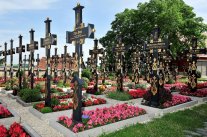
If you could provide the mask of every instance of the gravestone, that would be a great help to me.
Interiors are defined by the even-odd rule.
[[[151,101],[150,99],[149,105],[154,106],[158,106],[159,104],[159,93],[163,91],[164,83],[164,76],[163,72],[164,68],[162,55],[163,49],[167,49],[168,48],[167,41],[163,42],[160,37],[160,30],[156,25],[151,35],[151,37],[150,42],[145,46],[148,46],[144,49],[146,49],[152,54],[151,58],[152,66],[151,64],[150,80],[151,86],[150,91],[152,94]]]
[[[77,6],[72,10],[75,10],[75,28],[73,32],[66,32],[66,41],[67,43],[71,43],[74,42],[75,44],[75,51],[77,55],[78,61],[75,65],[78,64],[78,77],[77,76],[73,77],[77,80],[75,81],[81,81],[81,76],[82,54],[82,44],[84,44],[85,38],[94,38],[94,25],[92,24],[88,24],[87,28],[82,21],[82,9],[85,8],[78,3]],[[79,122],[82,122],[81,115],[82,115],[81,108],[77,110],[79,111],[74,111],[73,116],[74,114],[73,121]],[[78,95],[82,96],[82,89],[79,87],[78,89],[79,93],[74,93],[74,96],[78,96]],[[78,106],[81,106],[82,102],[80,101],[79,100]],[[79,77],[79,79],[77,78]],[[80,83],[79,85],[81,85]],[[76,115],[78,116],[75,116]]]
[[[98,49],[98,41],[96,38],[94,41],[94,49],[93,50],[89,50],[89,55],[93,55],[93,59],[94,63],[93,61],[94,68],[93,66],[94,71],[92,72],[93,74],[93,78],[95,81],[94,90],[98,92],[98,70],[97,72],[98,66],[98,55],[102,53],[103,51],[103,49]]]
[[[123,89],[123,54],[125,50],[124,44],[122,43],[122,39],[120,36],[118,39],[118,43],[116,47],[115,46],[116,58],[116,65],[117,81],[117,91],[121,91],[122,93]]]
[[[22,65],[22,52],[25,52],[25,47],[26,46],[22,45],[22,37],[24,37],[20,35],[19,38],[19,47],[16,47],[16,53],[19,53],[19,66],[18,70],[17,74],[18,72],[19,85],[19,89],[22,89],[22,78],[23,74]]]
[[[51,74],[50,76],[51,72],[50,59],[50,53],[51,45],[57,45],[57,35],[55,34],[51,34],[50,29],[51,24],[49,24],[53,21],[48,18],[44,21],[45,23],[45,38],[42,38],[40,39],[41,43],[41,47],[45,48],[46,52],[47,62],[45,75],[46,79],[45,84],[46,91],[45,102],[45,106],[50,107],[51,107],[51,83],[50,85],[51,78]]]
[[[34,81],[35,83],[34,78],[34,51],[37,50],[38,50],[38,42],[36,41],[34,41],[34,32],[36,32],[32,29],[28,32],[30,32],[30,44],[27,44],[27,51],[30,51],[30,69],[29,74],[31,78],[31,82],[30,80],[31,85],[31,89],[35,88],[34,87]]]

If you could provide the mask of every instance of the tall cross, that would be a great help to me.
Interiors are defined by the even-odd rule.
[[[6,83],[7,79],[7,43],[5,41],[4,45],[4,49],[5,48],[3,53],[4,57],[4,79]]]
[[[36,41],[34,41],[34,32],[36,32],[32,29],[29,31],[30,35],[30,44],[27,44],[27,51],[30,51],[30,69],[29,74],[31,77],[31,89],[35,88],[34,87],[34,51],[38,49],[38,42]]]
[[[105,83],[106,71],[106,57],[105,52],[106,54],[105,49],[102,53],[102,57],[98,58],[101,60],[101,72],[103,77],[102,82],[103,85]]]
[[[134,80],[135,84],[138,84],[139,83],[139,79],[140,75],[139,76],[140,72],[139,70],[140,64],[140,52],[137,46],[132,55],[132,59],[133,67],[132,65],[133,71],[133,82]]]
[[[65,86],[67,77],[66,73],[66,69],[67,65],[66,67],[67,64],[66,64],[67,50],[67,46],[65,44],[64,49],[64,53],[63,57],[64,61],[62,62],[64,62],[64,66],[63,70],[64,74],[63,77],[64,75],[64,80],[63,81],[64,84]]]
[[[99,54],[103,53],[103,49],[101,48],[102,49],[98,49],[98,41],[96,38],[94,41],[94,49],[89,51],[89,54],[94,56],[93,57],[94,65],[93,63],[94,67],[93,76],[95,80],[95,84],[94,89],[96,91],[98,91],[98,73],[97,69],[98,65],[98,54]]]
[[[50,23],[53,21],[48,18],[44,21],[46,26],[45,27],[45,38],[41,38],[41,47],[44,47],[46,51],[47,63],[46,74],[45,72],[46,80],[46,84],[45,82],[46,88],[46,93],[45,102],[45,106],[50,107],[51,107],[51,87],[50,83],[51,79],[50,72],[51,72],[50,59],[50,53],[51,45],[57,45],[57,35],[55,34],[51,34],[50,31]]]
[[[16,53],[19,53],[19,65],[18,72],[19,84],[19,88],[22,89],[22,52],[25,52],[25,47],[26,46],[22,45],[22,37],[24,36],[20,35],[19,35],[18,39],[19,37],[19,47],[16,47]]]
[[[15,54],[15,49],[13,47],[13,39],[11,39],[10,42],[10,48],[9,52],[10,56],[10,77],[12,80],[13,76],[13,54]],[[13,85],[12,86],[13,88]]]
[[[36,58],[37,66],[37,78],[39,78],[39,70],[40,72],[39,65],[40,61],[39,54],[37,54],[37,60]]]
[[[158,54],[162,52],[162,49],[167,49],[168,47],[167,43],[162,41],[160,37],[160,30],[156,25],[152,33],[150,41],[147,45],[146,49],[149,50],[151,55],[152,55],[151,60],[151,74],[150,78],[151,88],[150,90],[153,96],[152,97],[149,103],[149,105],[151,105],[158,106],[159,104],[159,96],[158,98],[159,92],[162,92],[164,84],[164,74],[162,72],[163,66],[162,61],[160,62]]]
[[[189,73],[188,79],[189,77],[189,86],[192,92],[195,92],[197,89],[197,74],[196,69],[197,71],[197,65],[196,65],[198,57],[197,58],[197,54],[202,54],[200,53],[206,54],[206,48],[202,49],[199,49],[197,48],[198,44],[198,39],[195,37],[193,37],[192,40],[192,47],[190,47],[189,54],[192,55],[188,57],[191,57],[191,61],[189,58],[189,71],[188,75]]]
[[[94,38],[94,31],[95,33],[94,25],[92,24],[88,24],[87,28],[82,21],[82,9],[85,7],[78,4],[77,5],[73,10],[75,10],[75,28],[73,32],[67,31],[66,34],[66,43],[70,43],[74,42],[75,44],[75,51],[78,55],[78,74],[80,79],[81,77],[81,71],[82,55],[82,44],[84,44],[85,38]]]
[[[116,63],[117,79],[117,90],[119,91],[123,91],[123,55],[125,48],[123,42],[122,44],[122,39],[120,36],[118,39],[118,43],[115,48],[116,56]]]
[[[57,69],[59,56],[57,54],[57,48],[55,48],[55,55],[52,56],[52,58],[54,61],[54,83],[57,83],[57,79],[56,81],[58,75],[57,74]]]

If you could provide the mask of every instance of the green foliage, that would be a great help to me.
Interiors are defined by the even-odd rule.
[[[128,85],[127,83],[127,87],[130,89],[133,89],[134,88],[134,84],[133,83],[129,83]]]
[[[82,77],[86,77],[86,78],[90,79],[92,74],[90,71],[90,69],[83,69],[82,73]]]
[[[165,83],[168,84],[174,84],[176,82],[172,79],[170,79]]]
[[[109,92],[107,96],[109,98],[116,99],[114,100],[126,101],[132,99],[132,98],[128,93],[122,92]]]
[[[57,84],[57,87],[64,87],[63,80],[59,80]]]
[[[26,77],[24,75],[23,80],[23,84],[22,82],[23,88],[24,89],[28,88],[28,85]]]
[[[196,36],[199,40],[199,46],[204,46],[206,37],[201,33],[207,31],[207,25],[203,23],[203,18],[197,17],[193,10],[193,8],[189,6],[182,0],[150,0],[149,2],[139,3],[136,9],[125,9],[123,12],[116,14],[115,19],[111,24],[111,30],[109,30],[105,36],[100,39],[100,43],[106,48],[107,56],[108,57],[107,62],[112,65],[115,61],[114,54],[112,48],[116,46],[117,37],[118,33],[121,33],[123,37],[123,43],[128,46],[129,50],[124,54],[131,54],[132,50],[129,48],[135,47],[139,43],[143,43],[143,40],[147,40],[145,39],[150,37],[149,36],[155,25],[158,25],[161,29],[161,36],[163,39],[167,33],[169,40],[172,45],[170,46],[172,53],[174,57],[178,56],[180,52],[189,47],[191,42],[192,36]],[[127,62],[130,62],[130,56],[126,56]]]
[[[51,93],[58,93],[59,91],[57,89],[53,88],[51,88]]]
[[[51,100],[51,104],[52,106],[56,106],[60,104],[60,103],[59,99],[55,98],[52,98]]]
[[[40,90],[42,89],[42,86],[38,83],[37,85],[36,83],[35,89]]]
[[[22,89],[21,91],[20,89],[19,95],[23,101],[28,102],[26,103],[31,102],[36,102],[41,100],[41,95],[40,90],[36,89]]]
[[[201,72],[197,70],[196,72],[197,74],[197,78],[201,78]]]
[[[138,88],[142,89],[146,89],[147,88],[146,84],[136,84],[135,87],[135,89],[139,89]]]
[[[45,107],[40,110],[42,113],[48,113],[53,112],[51,107]]]

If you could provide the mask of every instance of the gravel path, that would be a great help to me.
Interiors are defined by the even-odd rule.
[[[39,119],[30,113],[28,109],[30,108],[28,107],[23,107],[14,100],[8,97],[4,94],[0,94],[0,98],[3,101],[11,108],[21,117],[21,121],[22,123],[26,123],[32,127],[40,136],[45,137],[63,137],[63,135],[59,133],[54,129],[47,124],[50,124],[46,121],[43,121]]]

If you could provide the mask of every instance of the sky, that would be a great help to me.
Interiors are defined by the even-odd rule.
[[[14,41],[14,47],[18,47],[18,37],[20,34],[23,35],[23,44],[25,45],[29,43],[29,32],[32,27],[35,31],[34,38],[35,41],[40,41],[40,38],[45,37],[45,24],[44,22],[48,16],[52,20],[51,27],[51,33],[58,35],[57,42],[57,46],[52,46],[51,53],[54,54],[54,48],[57,47],[58,49],[58,55],[63,53],[64,44],[68,46],[68,52],[71,54],[75,49],[74,44],[66,44],[66,31],[73,31],[74,26],[75,22],[75,14],[73,8],[79,3],[86,8],[83,9],[83,21],[87,27],[88,23],[94,24],[96,29],[95,36],[98,39],[104,36],[111,27],[111,22],[115,19],[115,15],[120,12],[124,11],[125,8],[132,9],[136,8],[139,2],[146,2],[150,0],[0,0],[0,45],[2,45],[0,50],[4,50],[4,43],[7,42],[8,44],[7,48],[10,48],[10,40],[13,39]],[[190,6],[194,7],[194,12],[199,16],[204,18],[204,22],[207,23],[207,0],[183,0]],[[86,61],[89,53],[89,49],[92,49],[94,44],[93,39],[86,39],[85,43],[83,46],[84,60]],[[45,56],[45,50],[39,46],[39,50],[35,51],[35,59],[38,52],[41,57]],[[18,56],[16,53],[14,56],[14,64],[18,63]],[[29,51],[23,54],[29,54]],[[9,61],[9,55],[7,60]]]

